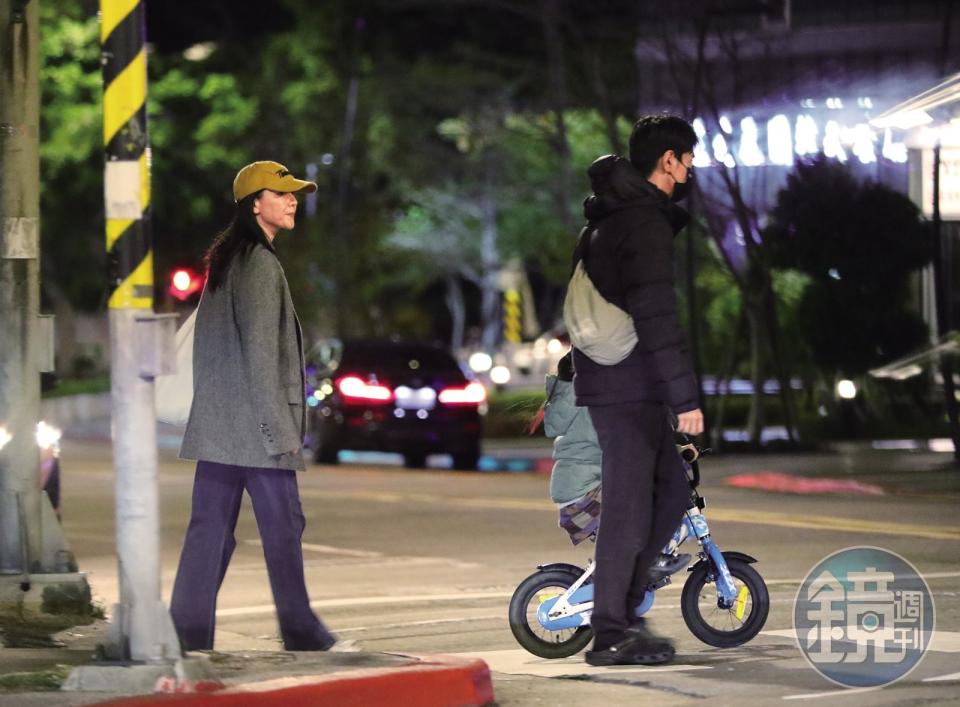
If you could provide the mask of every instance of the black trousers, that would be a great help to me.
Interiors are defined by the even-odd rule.
[[[687,506],[690,491],[665,408],[661,403],[636,402],[588,408],[602,448],[602,508],[595,557],[596,563],[594,601],[591,623],[595,633],[595,646],[601,650],[620,640],[633,617],[633,609],[643,596],[649,567],[675,531]]]

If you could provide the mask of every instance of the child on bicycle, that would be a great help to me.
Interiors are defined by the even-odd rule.
[[[553,465],[550,481],[550,496],[559,509],[559,526],[567,531],[573,544],[577,545],[585,539],[595,540],[600,522],[601,496],[601,468],[602,452],[587,408],[576,406],[573,384],[572,352],[568,352],[558,363],[557,374],[546,376],[546,400],[542,412],[545,434],[554,438]],[[688,564],[691,558],[689,554],[677,555],[675,545],[670,553],[662,552],[650,571],[660,577],[672,574]],[[534,432],[540,421],[539,414],[530,432]]]

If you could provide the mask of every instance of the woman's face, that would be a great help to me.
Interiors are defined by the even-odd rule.
[[[254,202],[254,213],[258,222],[272,242],[278,230],[290,230],[294,228],[297,203],[295,194],[287,192],[275,192],[266,188]]]

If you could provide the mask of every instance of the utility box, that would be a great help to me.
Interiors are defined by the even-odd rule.
[[[142,378],[152,379],[158,376],[176,373],[175,339],[179,315],[175,314],[153,314],[136,318],[136,331],[139,374]]]

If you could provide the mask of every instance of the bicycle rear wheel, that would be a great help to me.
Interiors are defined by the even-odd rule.
[[[523,648],[538,657],[550,659],[570,657],[584,649],[592,639],[593,631],[588,625],[554,631],[546,628],[538,621],[537,613],[541,603],[564,593],[581,576],[569,570],[553,569],[535,573],[524,580],[515,591],[511,599],[509,609],[509,620],[512,633]]]

